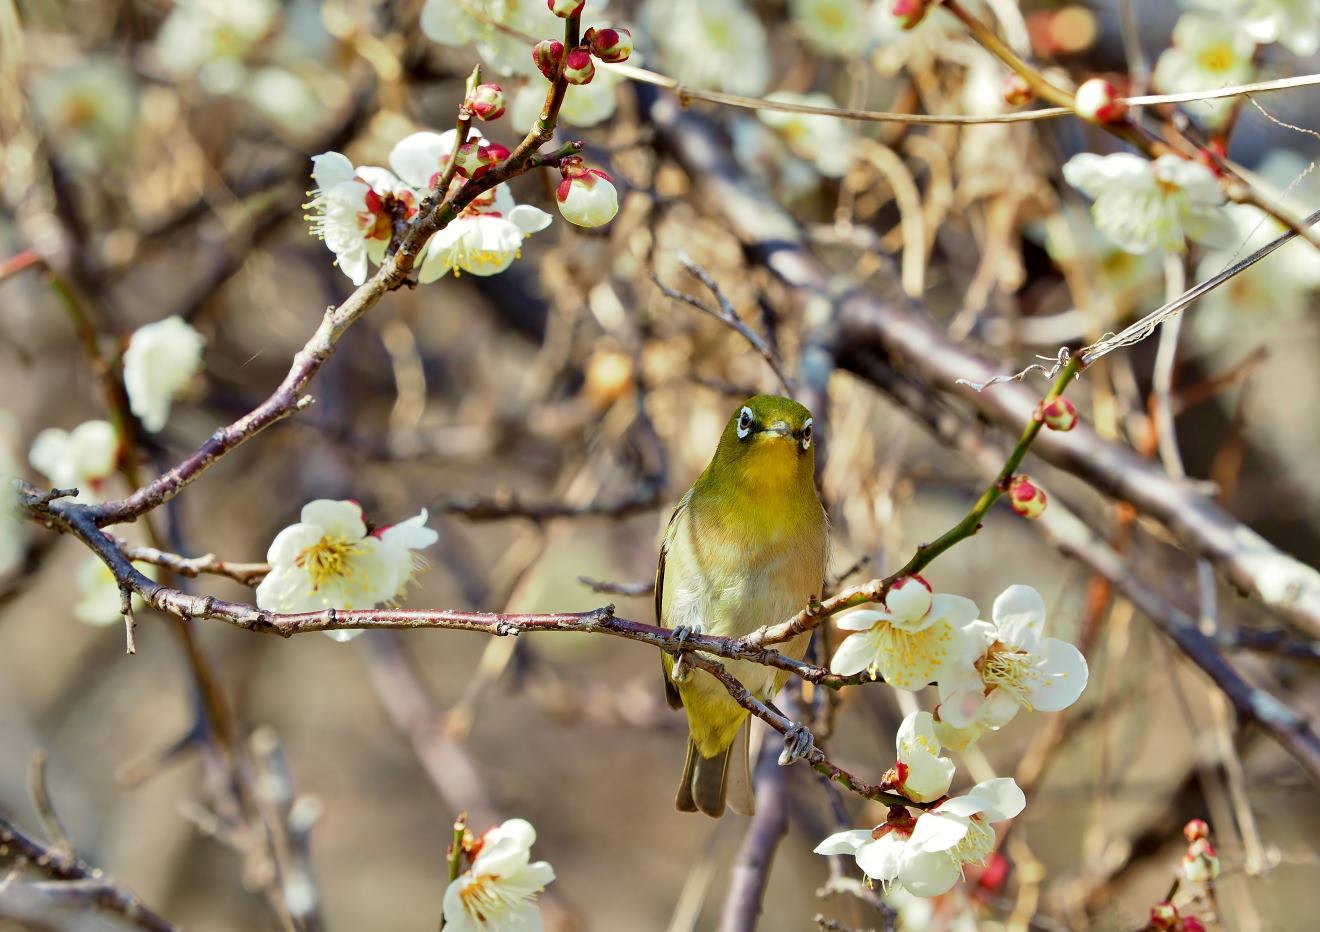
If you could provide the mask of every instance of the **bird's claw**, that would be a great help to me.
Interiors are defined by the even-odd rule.
[[[684,683],[690,679],[692,668],[685,653],[681,652],[676,655],[669,678],[675,683]],[[673,630],[673,635],[681,646],[694,635],[699,635],[703,633],[703,627],[699,624],[692,625],[678,625]]]
[[[814,739],[810,731],[803,724],[793,724],[784,734],[784,748],[778,760],[779,765],[784,766],[808,757],[814,748]]]

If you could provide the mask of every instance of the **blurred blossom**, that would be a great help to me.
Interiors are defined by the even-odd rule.
[[[831,116],[760,109],[757,113],[759,120],[777,131],[795,154],[813,164],[825,177],[842,178],[852,163],[854,138],[846,120]],[[776,91],[766,97],[772,101],[838,109],[838,104],[824,93],[800,94],[787,91]]]
[[[1256,45],[1236,22],[1218,17],[1186,13],[1178,21],[1173,31],[1173,46],[1162,53],[1153,72],[1154,83],[1162,92],[1181,93],[1207,90],[1249,82],[1253,74],[1252,59]],[[1211,128],[1221,127],[1233,111],[1237,101],[1221,99],[1189,102],[1181,105]]]
[[[1231,245],[1235,228],[1222,206],[1226,200],[1213,173],[1204,165],[1168,153],[1152,161],[1128,152],[1103,156],[1085,153],[1073,157],[1062,167],[1066,181],[1094,200],[1093,211],[1098,228],[1126,250],[1136,253],[1155,251],[1178,254],[1186,250],[1186,237],[1216,248]]]
[[[202,87],[212,94],[230,93],[239,89],[244,79],[243,61],[251,49],[270,32],[278,11],[276,0],[177,0],[172,11],[157,33],[155,44],[157,56],[167,70],[180,75],[195,74]]]
[[[313,157],[313,178],[316,184],[311,201],[307,205],[313,234],[321,238],[336,257],[335,262],[356,286],[365,283],[370,263],[380,264],[391,239],[395,212],[402,219],[410,219],[416,212],[418,193],[386,169],[372,167],[355,167],[348,158],[337,152],[327,152]]]
[[[36,111],[47,130],[57,142],[60,155],[72,166],[84,171],[108,166],[132,134],[136,113],[136,92],[132,77],[120,62],[109,59],[91,59],[70,67],[50,70],[40,74],[32,80],[32,98]]]
[[[811,193],[819,187],[820,173],[814,166],[791,153],[782,138],[758,120],[739,117],[733,117],[728,125],[734,156],[746,172],[772,185],[776,193],[786,201],[792,201]]]
[[[443,900],[444,927],[453,932],[535,932],[543,927],[536,896],[556,877],[553,869],[547,861],[531,862],[531,848],[537,838],[533,825],[522,819],[510,819],[486,832],[479,840],[480,847],[470,866],[448,885]]]
[[[871,27],[878,47],[873,60],[876,68],[883,75],[893,75],[904,69],[923,70],[929,67],[936,61],[957,53],[955,38],[967,35],[965,28],[952,14],[938,6],[932,7],[918,25],[906,30],[890,10],[893,0],[874,0],[870,13]],[[976,9],[977,4],[969,3],[968,8]]]
[[[1014,584],[996,598],[992,612],[993,622],[977,620],[966,626],[964,644],[971,653],[939,680],[940,741],[955,749],[962,749],[984,732],[1002,727],[1022,708],[1045,712],[1060,711],[1076,702],[1088,682],[1088,668],[1085,658],[1075,646],[1060,639],[1043,637],[1046,620],[1044,600],[1034,588]]]
[[[1068,204],[1042,227],[1029,228],[1029,232],[1043,240],[1048,255],[1059,265],[1076,267],[1087,289],[1087,309],[1098,313],[1100,321],[1108,321],[1134,308],[1137,302],[1145,299],[1147,289],[1156,285],[1162,272],[1158,257],[1151,253],[1135,254],[1124,249],[1100,232],[1091,213],[1077,205]]]
[[[121,620],[121,598],[119,586],[110,568],[97,556],[88,556],[80,566],[75,577],[80,597],[73,607],[74,616],[84,623],[96,626],[110,625]],[[153,580],[157,579],[158,568],[149,564],[134,564],[136,568]],[[140,596],[133,595],[133,611],[142,611],[145,607],[145,603]]]
[[[1279,42],[1298,56],[1307,57],[1320,50],[1320,7],[1315,0],[1182,0],[1184,6],[1215,11],[1229,19],[1251,39],[1260,44]]]
[[[116,468],[119,441],[115,428],[105,420],[94,420],[83,423],[69,432],[59,428],[46,428],[35,437],[29,453],[29,463],[57,488],[77,488],[81,491],[74,501],[88,502],[93,500],[101,481]]]
[[[489,67],[500,73],[531,76],[537,73],[527,44],[522,40],[499,31],[495,26],[476,17],[468,9],[482,14],[491,21],[537,38],[563,38],[564,22],[554,15],[543,0],[466,0],[462,5],[455,0],[427,0],[420,14],[420,25],[424,34],[433,41],[443,45],[458,46],[474,45],[477,52]],[[590,14],[594,17],[603,14],[603,4],[593,4]]]
[[[857,632],[843,639],[831,661],[830,671],[842,675],[852,675],[864,670],[899,689],[917,690],[937,681],[948,672],[949,665],[965,653],[959,643],[964,626],[978,618],[979,610],[971,600],[956,595],[934,594],[922,578],[914,576],[898,580],[887,593],[882,608],[853,610],[836,616],[835,623],[840,629]]]
[[[616,112],[617,100],[616,87],[626,79],[609,69],[598,69],[591,84],[571,86],[567,88],[559,116],[561,124],[582,127],[595,126],[610,118]],[[546,85],[538,80],[521,86],[513,95],[509,115],[513,128],[524,132],[531,129],[539,117],[546,98]]]
[[[1256,331],[1261,327],[1297,318],[1309,308],[1320,286],[1320,257],[1309,243],[1300,241],[1289,243],[1204,296],[1193,311],[1189,322],[1192,338],[1206,346],[1222,343],[1235,331],[1246,326]],[[1226,249],[1206,254],[1196,269],[1198,281],[1213,276],[1284,232],[1283,226],[1255,206],[1231,204],[1224,208],[1235,228],[1235,235]],[[1291,188],[1279,201],[1294,213],[1305,214],[1320,202],[1320,176],[1300,155],[1288,150],[1274,150],[1256,171],[1267,183],[1278,189]]]
[[[922,812],[914,819],[909,816],[894,818],[873,830],[849,830],[829,836],[814,849],[819,854],[851,854],[867,876],[881,883],[886,890],[896,883],[916,896],[932,897],[947,892],[961,876],[964,865],[982,861],[994,851],[995,834],[989,823],[1016,817],[1025,807],[1025,796],[1012,778],[996,778],[977,784],[966,795],[950,799],[931,810]]]
[[[429,516],[425,510],[404,522],[368,533],[359,504],[352,501],[315,500],[302,507],[301,521],[282,530],[269,547],[267,558],[272,570],[255,589],[259,608],[282,613],[310,612],[328,609],[368,609],[400,598],[417,570],[423,565],[414,552],[434,544],[439,534],[425,526]],[[324,632],[337,641],[349,641],[362,632],[351,630],[332,630]]]
[[[281,67],[272,66],[252,70],[249,74],[244,89],[244,94],[251,103],[279,128],[296,136],[305,135],[315,130],[325,118],[326,108],[305,80],[289,70]]]
[[[884,784],[887,790],[892,784],[902,795],[916,802],[930,802],[938,799],[948,793],[956,767],[953,761],[940,755],[941,745],[936,733],[934,720],[930,712],[916,711],[905,717],[896,734],[896,761],[892,783],[887,774]]]
[[[16,457],[18,429],[17,423],[7,411],[0,409],[0,578],[19,566],[24,558],[28,536],[27,524],[18,511],[15,482],[19,475],[19,469]]]
[[[664,72],[681,82],[695,87],[748,95],[763,93],[768,82],[770,66],[766,32],[756,14],[741,0],[648,0],[644,10],[646,34],[658,47]]]
[[[864,51],[869,42],[866,4],[861,0],[790,0],[790,13],[793,21],[812,48],[822,55],[841,58],[852,58]]]
[[[132,336],[123,358],[124,383],[132,410],[149,432],[157,432],[165,426],[172,402],[200,369],[202,348],[205,342],[201,334],[179,316],[171,317],[139,328]]]

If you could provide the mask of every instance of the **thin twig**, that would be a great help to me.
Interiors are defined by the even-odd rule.
[[[50,757],[44,749],[36,749],[32,755],[29,768],[29,791],[34,809],[40,819],[47,838],[57,850],[70,854],[73,850],[73,846],[63,823],[54,807],[48,788],[47,777],[47,767]]]

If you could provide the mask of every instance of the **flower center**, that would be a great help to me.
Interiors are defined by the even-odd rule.
[[[997,640],[980,663],[982,680],[989,687],[998,687],[1013,695],[1028,711],[1032,708],[1029,700],[1037,678],[1035,657],[1025,652],[1011,648]]]
[[[988,823],[978,815],[972,815],[969,820],[967,833],[961,841],[948,852],[960,865],[983,861],[994,849],[995,833]]]
[[[319,590],[326,581],[336,577],[351,578],[355,570],[350,558],[361,550],[360,543],[329,536],[325,536],[316,543],[302,551],[295,560],[295,565],[306,570],[311,577],[314,590]]]
[[[1200,51],[1197,57],[1199,64],[1208,71],[1215,73],[1228,71],[1234,65],[1234,51],[1230,44],[1223,42],[1208,46]]]
[[[504,878],[491,874],[475,875],[458,893],[465,912],[483,924],[497,920],[504,914],[527,898],[527,895],[511,889],[501,883]]]

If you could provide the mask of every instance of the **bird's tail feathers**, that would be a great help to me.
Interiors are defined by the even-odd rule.
[[[702,757],[693,740],[689,740],[682,778],[676,800],[676,807],[679,811],[700,812],[714,818],[722,816],[727,803],[734,811],[750,816],[754,813],[754,800],[749,768],[750,717],[738,731],[730,747],[710,758]]]

